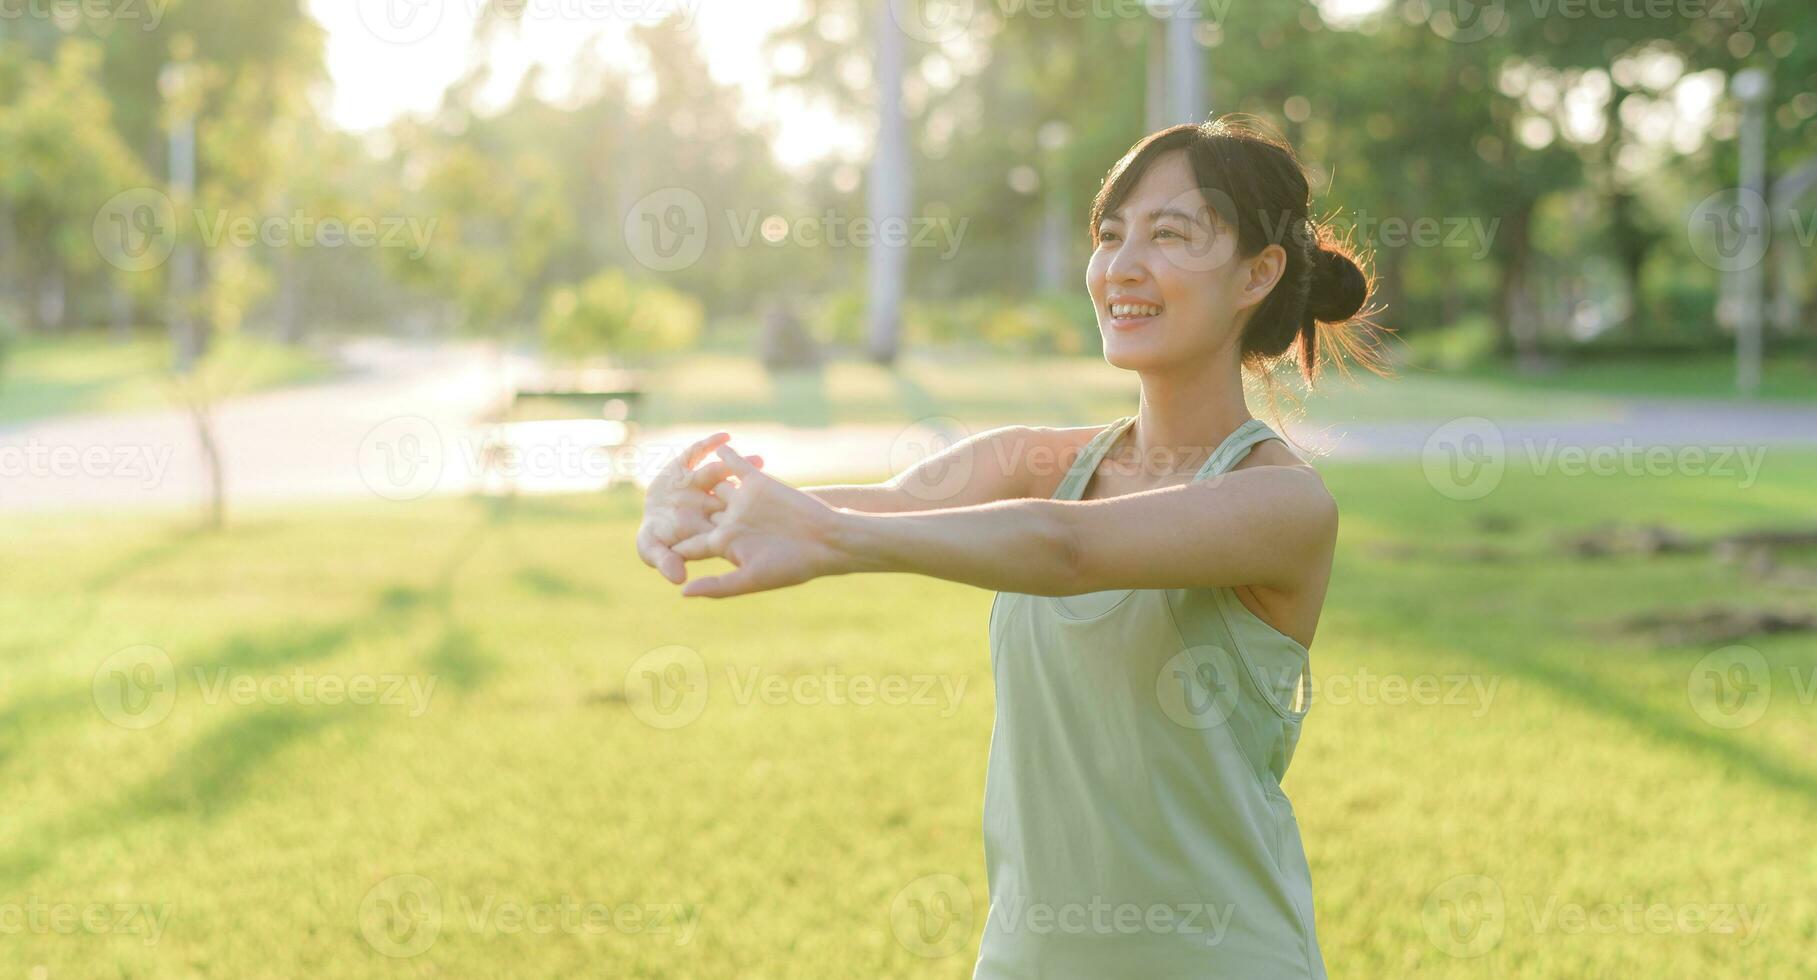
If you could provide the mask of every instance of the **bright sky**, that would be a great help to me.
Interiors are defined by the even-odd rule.
[[[657,22],[670,12],[682,12],[715,81],[741,92],[745,118],[774,125],[773,153],[782,165],[794,168],[828,156],[855,161],[866,154],[870,135],[856,122],[840,120],[824,107],[806,105],[798,94],[772,91],[763,45],[768,35],[799,17],[801,0],[519,0],[525,11],[517,32],[505,31],[483,53],[473,50],[473,27],[484,0],[309,0],[310,13],[327,31],[327,63],[332,85],[323,106],[331,122],[355,132],[380,128],[404,114],[432,111],[446,88],[480,59],[492,70],[481,96],[482,109],[506,103],[531,65],[544,65],[540,96],[557,102],[572,91],[575,56],[592,44],[606,64],[624,66],[634,80],[640,53],[627,40],[632,24]],[[1556,119],[1570,137],[1587,142],[1601,137],[1609,79],[1606,73],[1590,72],[1574,90],[1560,91],[1547,79],[1499,79],[1507,95],[1524,95],[1537,113],[1517,126],[1518,138],[1536,148],[1553,140]],[[1701,142],[1721,78],[1690,78],[1650,104],[1623,105],[1624,120],[1654,143],[1690,152]],[[1321,11],[1336,25],[1357,23],[1383,10],[1386,0],[1320,0]],[[1657,91],[1667,88],[1684,68],[1667,54],[1651,54],[1625,67],[1643,83],[1655,67],[1665,72]]]
[[[504,32],[482,55],[492,74],[481,96],[484,106],[506,102],[533,63],[546,66],[539,94],[557,101],[571,90],[573,58],[587,45],[594,44],[607,64],[624,64],[635,55],[627,40],[630,25],[658,21],[670,10],[688,15],[714,81],[741,89],[746,112],[754,119],[774,121],[778,127],[773,152],[784,165],[796,166],[830,154],[851,158],[864,151],[865,134],[841,123],[829,112],[804,105],[797,95],[773,93],[762,46],[765,37],[799,15],[799,0],[526,0],[524,18],[517,33]],[[331,122],[357,132],[382,127],[403,114],[426,112],[437,106],[445,89],[478,59],[470,41],[482,0],[308,0],[309,13],[325,28],[327,66],[333,86],[324,107]]]

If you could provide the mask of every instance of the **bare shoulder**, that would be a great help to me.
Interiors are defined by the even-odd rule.
[[[1279,439],[1267,439],[1258,443],[1230,471],[1252,473],[1267,480],[1272,490],[1278,491],[1297,506],[1308,516],[1328,517],[1331,529],[1335,531],[1337,512],[1336,502],[1317,469],[1294,452]]]
[[[1022,469],[1027,497],[1051,498],[1080,454],[1090,442],[1109,427],[1110,423],[1085,426],[1062,427],[1042,426],[1016,426],[1029,452],[1025,453]]]

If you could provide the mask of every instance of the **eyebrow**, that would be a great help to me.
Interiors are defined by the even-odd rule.
[[[1176,217],[1187,222],[1202,226],[1206,224],[1195,216],[1177,208],[1158,208],[1148,212],[1147,217],[1151,222],[1163,217]],[[1110,220],[1123,221],[1122,210],[1118,209],[1103,216],[1101,222]]]

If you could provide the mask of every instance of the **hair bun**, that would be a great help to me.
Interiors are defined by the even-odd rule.
[[[1307,308],[1309,315],[1321,322],[1340,323],[1351,319],[1359,313],[1367,299],[1368,283],[1360,267],[1346,254],[1321,247],[1316,253]]]

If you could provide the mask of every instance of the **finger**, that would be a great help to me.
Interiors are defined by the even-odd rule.
[[[680,584],[686,580],[686,566],[682,558],[652,534],[640,531],[638,538],[638,553],[645,563],[656,569],[667,579],[673,583]]]
[[[695,489],[703,491],[710,491],[713,487],[733,474],[733,470],[729,464],[721,460],[715,460],[693,471],[690,476],[690,485]]]
[[[673,545],[671,550],[683,560],[698,560],[717,556],[719,551],[715,544],[713,535],[715,530],[703,531]]]
[[[715,446],[730,438],[730,433],[723,431],[718,431],[690,445],[684,452],[681,459],[685,468],[691,470],[699,464]]]
[[[743,568],[737,568],[730,572],[717,576],[694,580],[685,584],[681,590],[683,597],[700,597],[721,598],[743,594],[750,589],[751,575]]]
[[[731,449],[729,445],[722,445],[717,448],[718,453],[731,467],[734,474],[741,477],[756,476],[760,470],[745,457]]]
[[[672,486],[681,487],[688,483],[691,472],[714,447],[730,438],[729,432],[719,431],[689,445],[673,460],[663,468],[662,473]]]
[[[710,515],[697,512],[689,512],[679,521],[675,533],[668,538],[660,540],[663,545],[672,549],[679,542],[695,535],[712,531],[716,525],[712,523]]]

